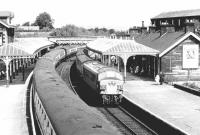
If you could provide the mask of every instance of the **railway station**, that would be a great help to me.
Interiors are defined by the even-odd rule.
[[[46,135],[67,134],[112,134],[119,135],[128,133],[133,134],[166,134],[186,134],[196,135],[200,134],[199,105],[200,103],[199,92],[195,90],[195,95],[182,89],[176,88],[174,84],[178,85],[187,82],[199,82],[200,74],[199,64],[200,44],[199,28],[200,10],[188,10],[162,13],[150,19],[152,24],[148,29],[144,25],[144,21],[141,27],[129,29],[129,33],[124,37],[120,37],[113,35],[109,38],[99,36],[93,37],[59,37],[37,38],[14,38],[14,26],[11,25],[11,19],[15,16],[10,12],[0,12],[0,70],[1,75],[0,86],[1,98],[2,100],[0,105],[5,111],[0,114],[0,125],[4,128],[3,133],[8,134],[20,134],[24,135],[41,133]],[[163,75],[164,83],[156,82],[155,77]],[[115,103],[115,98],[119,95],[123,97],[122,101]],[[144,119],[137,118],[133,120],[133,116],[139,114]],[[106,94],[115,97],[109,99]],[[123,87],[119,84],[123,81]],[[102,103],[100,98],[104,98]]]

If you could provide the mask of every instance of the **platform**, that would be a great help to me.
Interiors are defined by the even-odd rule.
[[[28,127],[27,125],[26,106],[26,88],[25,81],[22,81],[22,73],[19,73],[13,81],[7,88],[5,81],[6,80],[1,80],[0,83],[0,106],[1,110],[0,115],[0,124],[1,134],[4,135],[29,135]],[[29,74],[32,70],[33,69],[33,65],[32,65],[25,70],[25,79],[27,78]]]
[[[28,135],[28,129],[26,121],[26,106],[24,92],[24,85],[19,84],[17,85],[12,85],[8,88],[4,86],[0,86],[0,108],[1,106],[0,120],[1,134],[8,135]]]
[[[165,84],[161,85],[160,85],[153,81],[145,80],[147,81],[141,80],[130,80],[125,83],[124,88],[124,96],[129,98],[131,101],[152,113],[153,114],[159,117],[172,125],[188,134],[196,135],[200,135],[200,127],[199,129],[200,121],[200,97],[191,94],[180,90],[173,87],[173,86]]]

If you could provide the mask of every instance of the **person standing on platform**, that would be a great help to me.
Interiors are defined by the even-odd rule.
[[[155,80],[157,84],[160,84],[160,76],[158,74],[155,76]]]
[[[160,82],[159,80],[160,84],[161,85],[162,85],[164,81],[164,73],[162,72],[160,72]]]

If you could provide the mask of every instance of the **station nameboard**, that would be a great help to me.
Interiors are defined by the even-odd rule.
[[[199,45],[197,44],[186,44],[188,45],[183,45],[183,69],[189,69],[198,68],[199,64]]]

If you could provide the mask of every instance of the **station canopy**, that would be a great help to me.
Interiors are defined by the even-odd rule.
[[[154,56],[158,55],[159,51],[146,46],[136,42],[135,40],[131,40],[113,39],[101,38],[87,44],[87,49],[100,54],[103,55],[115,55],[121,57],[123,61],[125,66],[124,67],[124,76],[126,79],[126,69],[127,61],[130,56],[139,55],[150,55]]]
[[[154,56],[159,53],[159,51],[146,46],[136,42],[135,40],[131,40],[113,39],[101,38],[87,44],[87,49],[92,50],[95,52],[105,55],[116,55],[121,56],[125,54],[126,55],[130,55],[128,56],[135,55],[152,55]]]
[[[35,53],[36,53],[40,50],[48,46],[50,46],[54,44],[53,42],[47,40],[47,38],[16,38],[14,42],[13,43],[5,44],[7,45],[0,46],[0,57],[1,59],[7,57],[12,58],[10,59],[17,57],[23,58],[27,58],[34,57]]]
[[[34,37],[32,38],[15,38],[15,42],[12,43],[13,45],[18,46],[22,48],[27,52],[33,55],[39,51],[49,46],[51,46],[55,44],[55,42],[54,44],[51,40],[50,42],[47,38],[38,38]]]
[[[32,54],[31,54],[27,52],[23,49],[14,45],[8,44],[6,45],[4,45],[0,47],[0,57],[19,57],[23,58],[32,57]]]

